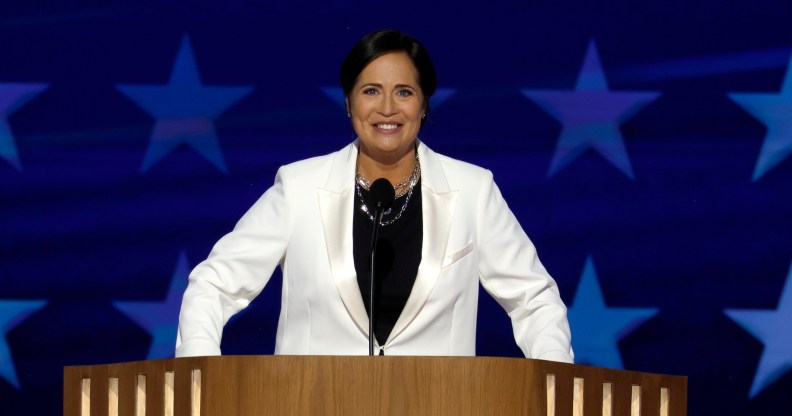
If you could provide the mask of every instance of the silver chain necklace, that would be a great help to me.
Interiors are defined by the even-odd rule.
[[[420,177],[421,173],[419,159],[416,151],[415,166],[413,172],[409,178],[401,182],[394,187],[396,189],[405,188],[395,196],[398,198],[407,194],[404,202],[395,217],[386,221],[380,221],[380,226],[386,226],[391,224],[398,220],[405,211],[410,201],[414,189]],[[375,219],[366,204],[362,194],[361,187],[368,190],[371,184],[356,171],[355,182],[355,188],[361,204],[361,209],[369,218],[373,223]],[[382,215],[389,215],[392,211],[391,207]]]

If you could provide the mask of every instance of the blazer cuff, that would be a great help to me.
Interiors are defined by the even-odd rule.
[[[572,355],[568,352],[560,350],[554,350],[550,351],[543,352],[540,356],[534,358],[544,360],[560,362],[568,363],[572,364],[574,360]]]
[[[176,358],[183,357],[206,356],[214,356],[221,355],[221,351],[218,345],[211,341],[195,340],[181,343],[176,349],[175,354]]]

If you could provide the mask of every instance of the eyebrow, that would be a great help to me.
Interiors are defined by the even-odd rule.
[[[360,86],[360,88],[371,87],[373,87],[384,88],[382,84],[376,83],[368,83]],[[408,84],[398,84],[394,86],[396,87],[394,88],[405,88],[416,89],[416,87]]]

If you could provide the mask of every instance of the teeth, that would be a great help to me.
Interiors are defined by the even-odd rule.
[[[381,129],[390,130],[395,129],[399,126],[396,124],[377,124],[377,127]]]

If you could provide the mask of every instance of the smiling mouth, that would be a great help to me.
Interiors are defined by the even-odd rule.
[[[384,123],[380,124],[375,124],[375,128],[376,127],[383,130],[393,130],[399,127],[399,125],[398,124],[388,123]]]

